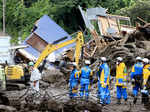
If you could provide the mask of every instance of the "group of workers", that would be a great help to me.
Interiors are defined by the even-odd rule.
[[[149,78],[150,74],[150,64],[148,59],[146,58],[136,57],[136,62],[133,66],[130,75],[128,75],[127,70],[127,68],[124,62],[122,57],[117,57],[116,60],[116,73],[115,80],[116,92],[117,104],[121,104],[121,100],[123,96],[124,101],[127,102],[128,97],[127,90],[127,86],[129,77],[130,77],[133,88],[132,91],[133,100],[133,104],[136,104],[138,96],[139,90],[144,96],[142,100],[142,103],[149,100],[148,97],[144,97],[147,96],[148,96],[148,91],[147,82]],[[85,100],[88,100],[89,96],[89,89],[93,81],[93,74],[91,68],[88,66],[91,64],[89,60],[85,60],[85,66],[82,67],[80,71],[78,71],[76,67],[76,63],[73,62],[71,67],[70,65],[71,71],[69,82],[70,86],[70,95],[69,93],[70,98],[75,98],[77,95],[78,97],[78,85],[80,84],[79,96],[82,98],[85,96]],[[107,63],[107,61],[106,57],[102,57],[100,58],[101,62],[100,66],[99,66],[96,74],[97,80],[97,94],[98,102],[102,104],[110,104],[111,102],[111,97],[109,88],[110,78],[110,69]]]
[[[127,68],[124,62],[122,57],[117,57],[116,60],[116,73],[115,80],[116,92],[117,104],[121,104],[121,100],[123,96],[123,98],[126,103],[128,98],[127,91],[127,85],[129,77],[130,77],[133,88],[132,91],[133,100],[133,104],[136,104],[138,96],[139,90],[142,94],[142,103],[147,102],[149,101],[148,97],[149,93],[147,83],[150,77],[150,61],[146,58],[137,57],[136,59],[136,63],[132,66],[132,69],[130,75],[128,75],[127,70]],[[71,74],[70,72],[69,84],[70,88],[69,89],[69,95],[71,99],[77,97],[78,95],[78,85],[80,85],[79,94],[80,97],[83,98],[88,101],[89,95],[89,89],[93,82],[93,72],[89,66],[91,64],[89,60],[85,60],[85,65],[82,67],[80,71],[77,70],[77,66],[75,62],[70,63]],[[110,69],[107,63],[107,61],[106,57],[100,57],[101,63],[97,69],[96,75],[97,87],[97,94],[98,102],[102,104],[110,104],[111,102],[111,97],[109,88],[110,84]],[[39,81],[41,78],[41,74],[37,68],[34,68],[34,64],[33,62],[29,62],[29,67],[31,75],[30,80],[31,84],[31,88],[36,91],[39,91]]]

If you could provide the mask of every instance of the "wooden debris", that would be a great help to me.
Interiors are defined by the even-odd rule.
[[[144,23],[145,24],[147,24],[147,22],[141,18],[139,17],[136,18],[138,19]]]

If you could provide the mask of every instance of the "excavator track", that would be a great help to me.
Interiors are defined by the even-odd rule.
[[[14,83],[10,83],[8,82],[6,86],[8,91],[15,90],[21,90],[26,88],[25,84]]]

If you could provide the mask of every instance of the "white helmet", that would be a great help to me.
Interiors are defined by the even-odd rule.
[[[106,61],[106,57],[101,57],[100,59],[105,62]]]
[[[85,60],[85,64],[90,64],[90,61],[89,60]]]
[[[136,60],[140,60],[141,62],[142,58],[140,57],[136,57]]]
[[[122,61],[124,59],[122,57],[118,57],[116,58],[118,61]]]
[[[72,62],[72,65],[76,67],[77,66],[76,62]]]
[[[145,63],[149,63],[149,60],[146,58],[145,57],[142,61]]]

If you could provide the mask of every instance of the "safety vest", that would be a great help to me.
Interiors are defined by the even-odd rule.
[[[116,86],[123,86],[123,83],[126,82],[127,78],[127,70],[124,62],[122,62],[116,66]]]
[[[148,64],[144,66],[143,71],[143,86],[146,86],[147,81],[150,75],[150,64]]]
[[[92,76],[93,75],[92,70],[87,66],[85,66],[81,68],[80,74],[80,78],[82,78],[89,79],[91,75]]]
[[[142,77],[143,69],[143,64],[140,62],[137,63],[133,65],[135,66],[132,67],[131,74],[131,79],[137,76],[138,76]]]
[[[70,77],[69,82],[72,83],[73,82],[77,82],[79,77],[79,75],[77,69],[75,69],[73,70],[72,71],[70,74]]]
[[[99,68],[99,72],[97,73],[100,73],[98,77],[100,77],[99,81],[102,87],[104,86],[104,84],[110,85],[109,84],[110,74],[110,70],[108,65],[106,64],[108,63],[103,63]]]

